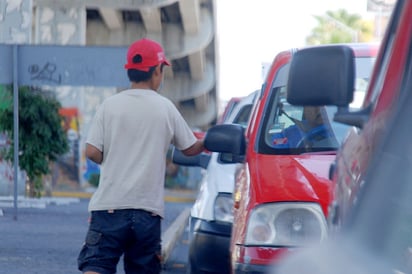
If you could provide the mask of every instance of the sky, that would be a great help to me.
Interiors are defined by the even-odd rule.
[[[342,8],[351,13],[356,13],[366,18],[371,18],[374,14],[367,11],[367,0],[252,0],[216,0],[216,24],[217,50],[219,63],[218,84],[219,96],[222,101],[227,101],[232,97],[245,96],[260,88],[263,82],[262,63],[270,63],[278,52],[291,48],[297,48],[305,45],[305,39],[316,25],[316,21],[312,16],[317,15],[322,15],[329,10],[335,11]]]

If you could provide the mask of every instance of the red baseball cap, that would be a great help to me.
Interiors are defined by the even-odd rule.
[[[145,38],[138,40],[131,44],[128,50],[127,55],[127,64],[124,65],[125,69],[134,69],[142,71],[149,71],[150,67],[156,66],[163,63],[164,64],[170,66],[170,62],[166,58],[162,46],[158,43],[152,40]],[[133,63],[133,58],[137,55],[141,55],[141,62],[137,63]]]

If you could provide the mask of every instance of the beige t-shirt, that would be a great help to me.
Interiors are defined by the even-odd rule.
[[[164,217],[164,185],[166,158],[167,151],[171,143],[175,145],[177,149],[183,150],[188,148],[196,142],[196,137],[172,102],[154,91],[148,90],[135,89],[123,91],[106,99],[97,111],[88,133],[87,143],[92,145],[103,152],[103,161],[101,166],[99,186],[89,202],[89,211],[117,209],[144,209]]]

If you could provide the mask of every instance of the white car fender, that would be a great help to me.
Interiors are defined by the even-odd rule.
[[[218,162],[218,157],[219,153],[212,153],[212,155],[208,166],[207,171],[201,182],[201,183],[197,199],[192,207],[191,213],[191,217],[196,218],[202,219],[208,221],[214,221],[214,203],[218,193],[233,193],[234,185],[234,176],[236,164],[222,164]]]

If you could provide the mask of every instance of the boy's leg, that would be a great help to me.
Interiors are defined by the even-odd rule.
[[[96,211],[92,212],[90,223],[86,238],[78,257],[78,268],[85,273],[111,274],[116,272],[117,265],[121,255],[123,254],[123,245],[126,240],[127,235],[130,235],[130,229],[128,232],[128,222],[127,211],[121,210],[116,211]]]
[[[126,274],[144,273],[148,274],[150,273],[157,274],[161,272],[161,218],[158,216],[146,211],[136,209],[133,220],[134,222],[133,226],[134,236],[135,239],[125,251],[124,256],[124,266]]]

